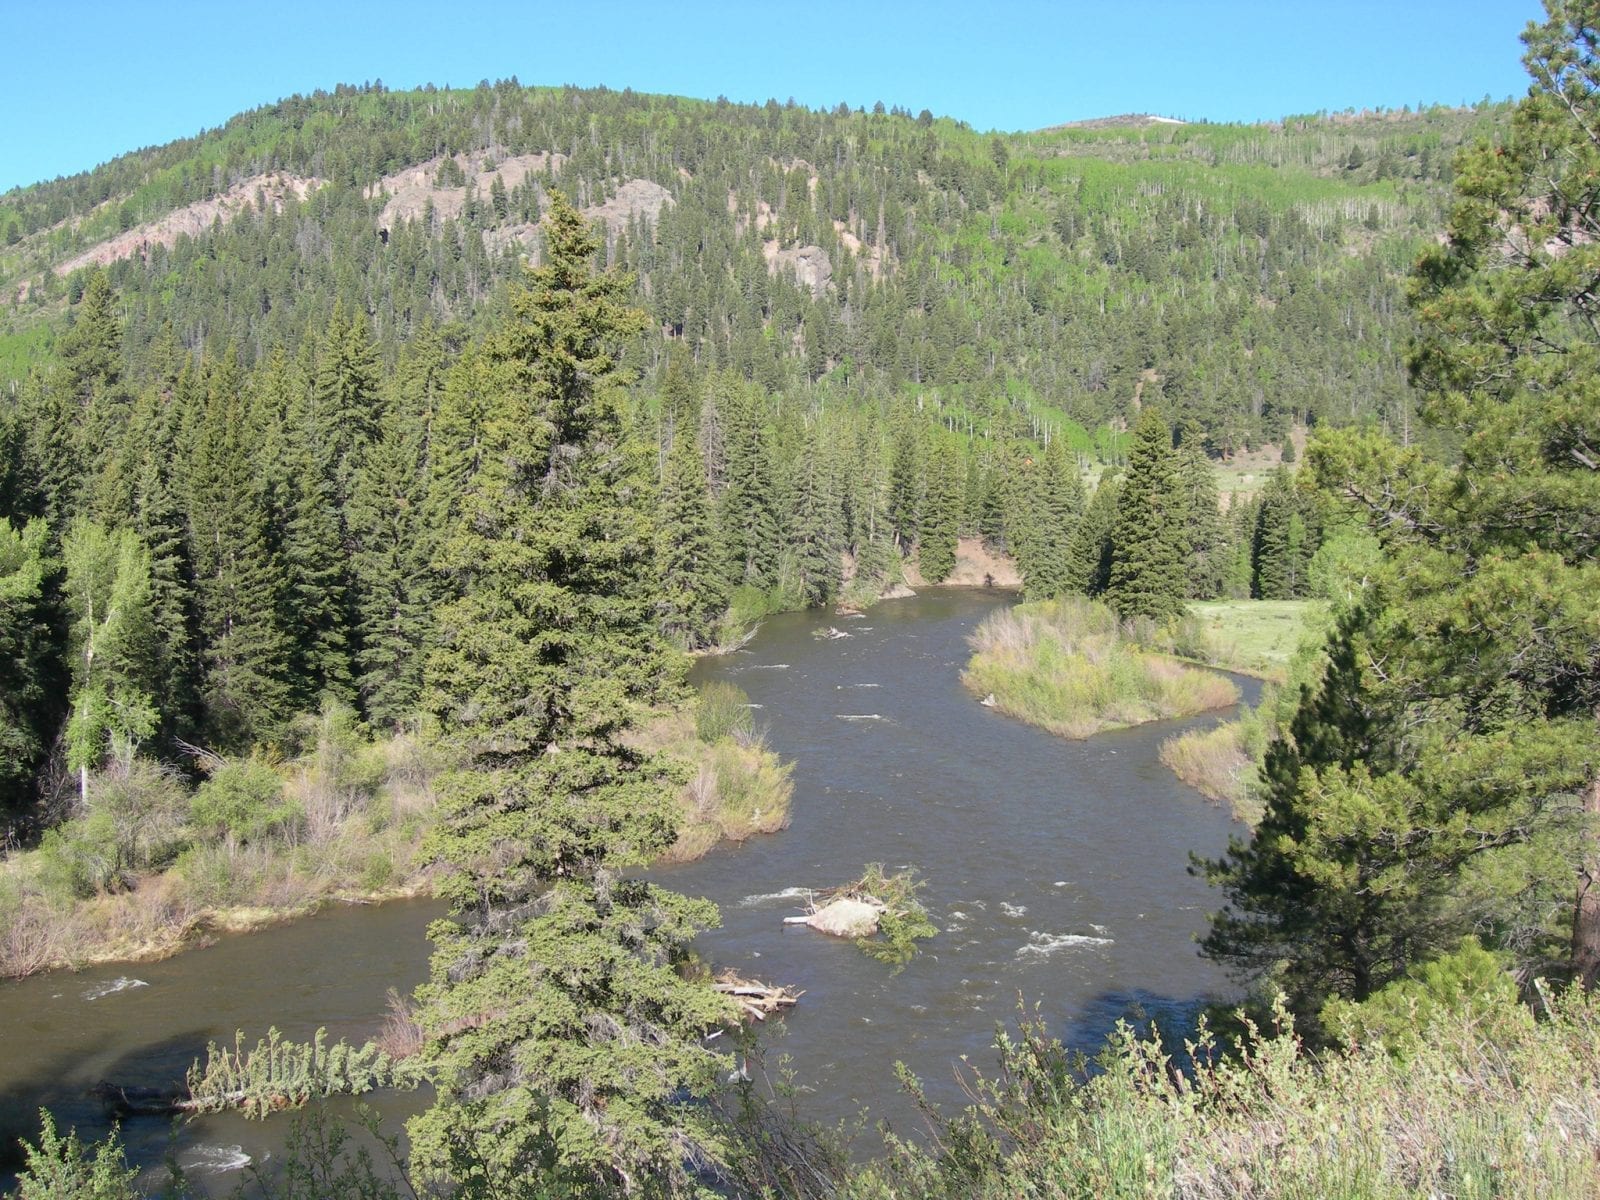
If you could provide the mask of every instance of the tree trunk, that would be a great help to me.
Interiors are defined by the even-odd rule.
[[[1575,980],[1587,989],[1594,989],[1600,982],[1600,775],[1590,782],[1584,794],[1584,824],[1581,834],[1581,852],[1573,926],[1572,955]]]

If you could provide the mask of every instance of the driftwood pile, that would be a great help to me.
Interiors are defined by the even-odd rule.
[[[765,984],[740,977],[731,968],[722,970],[712,985],[715,991],[732,997],[746,1019],[764,1022],[768,1015],[784,1010],[795,1005],[803,991],[792,991],[785,987]]]

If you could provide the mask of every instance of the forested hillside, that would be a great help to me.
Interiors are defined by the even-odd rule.
[[[1321,116],[1251,127],[1138,123],[995,138],[927,114],[742,106],[612,92],[523,88],[510,81],[466,91],[385,92],[379,85],[291,99],[238,117],[222,129],[0,198],[6,326],[0,368],[19,378],[46,354],[94,261],[109,262],[134,382],[159,376],[166,345],[218,359],[231,343],[247,368],[324,330],[335,305],[367,319],[384,365],[425,325],[479,324],[491,296],[538,240],[535,225],[550,187],[608,222],[608,256],[637,275],[651,322],[635,364],[654,376],[673,343],[704,367],[726,367],[772,392],[887,397],[918,388],[953,428],[986,430],[1011,400],[1047,423],[1070,419],[1089,429],[1128,418],[1137,399],[1160,393],[1180,416],[1198,419],[1218,453],[1284,436],[1293,421],[1405,420],[1400,353],[1408,330],[1397,280],[1439,224],[1453,150],[1491,126],[1496,110]]]
[[[199,744],[227,752],[281,740],[294,717],[335,699],[381,730],[415,717],[434,608],[447,590],[436,563],[459,490],[478,468],[488,379],[481,338],[509,318],[506,284],[545,253],[541,221],[559,191],[603,232],[602,264],[635,279],[630,297],[646,311],[620,348],[638,432],[654,444],[660,524],[660,630],[685,648],[714,644],[770,608],[874,597],[910,556],[926,582],[949,574],[963,535],[1017,558],[1030,595],[1129,590],[1112,572],[1119,482],[1086,501],[1083,480],[1126,456],[1134,417],[1147,413],[1152,449],[1131,463],[1121,523],[1143,525],[1149,488],[1181,488],[1150,536],[1177,559],[1153,612],[1186,595],[1301,596],[1324,531],[1320,505],[1277,478],[1223,519],[1209,465],[1266,440],[1292,450],[1291,426],[1373,420],[1408,434],[1401,272],[1438,223],[1451,149],[1495,120],[1495,111],[1319,117],[1254,128],[1135,124],[997,138],[925,114],[740,106],[620,93],[521,88],[514,81],[460,92],[344,89],[251,112],[197,139],[128,155],[87,174],[7,194],[3,201],[6,404],[0,424],[0,514],[9,519],[5,793],[13,815],[36,798],[89,795],[88,772],[136,748]]]

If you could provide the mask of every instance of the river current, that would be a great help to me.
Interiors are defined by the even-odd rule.
[[[726,679],[746,690],[770,745],[796,766],[791,828],[655,874],[667,886],[716,901],[724,922],[698,945],[711,963],[806,992],[797,1008],[770,1033],[758,1072],[788,1060],[801,1114],[828,1122],[887,1121],[897,1132],[916,1132],[915,1111],[895,1083],[894,1063],[906,1062],[940,1104],[961,1104],[960,1060],[992,1068],[994,1031],[1027,1004],[1067,1043],[1093,1050],[1117,1020],[1185,1022],[1202,1002],[1231,994],[1229,979],[1194,950],[1216,896],[1187,872],[1191,853],[1216,856],[1239,826],[1158,763],[1158,744],[1185,725],[1169,722],[1070,743],[981,707],[958,682],[972,629],[1011,596],[984,590],[946,589],[881,604],[858,618],[806,612],[772,618],[744,650],[697,665],[694,680]],[[426,975],[425,926],[439,908],[422,901],[335,907],[312,918],[150,964],[127,964],[0,984],[0,1139],[34,1131],[40,1105],[91,1138],[107,1127],[88,1089],[101,1080],[155,1087],[173,1082],[212,1039],[230,1043],[237,1028],[252,1042],[273,1024],[290,1038],[308,1038],[319,1026],[358,1042],[378,1031],[390,987],[406,992]],[[870,862],[916,869],[939,934],[898,974],[846,943],[782,921],[803,911],[806,890],[849,882]],[[176,1153],[201,1183],[226,1194],[246,1157],[259,1163],[280,1151],[287,1121],[252,1122],[233,1115],[191,1121],[178,1130]],[[167,1121],[130,1120],[122,1132],[134,1161],[157,1165],[170,1146]],[[378,1097],[376,1107],[397,1121],[427,1102],[418,1095]]]

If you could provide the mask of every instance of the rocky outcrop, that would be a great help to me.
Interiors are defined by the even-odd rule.
[[[792,273],[800,285],[809,288],[815,297],[821,298],[832,278],[832,263],[826,251],[820,247],[812,245],[789,249],[779,249],[777,241],[770,241],[763,244],[763,252],[770,272],[776,275]]]
[[[229,223],[247,210],[281,210],[289,199],[303,200],[325,182],[321,179],[280,172],[274,172],[251,177],[208,199],[179,208],[154,221],[146,222],[86,250],[54,267],[55,274],[63,277],[84,266],[103,265],[145,253],[152,247],[172,248],[181,234],[197,238],[219,221]]]

